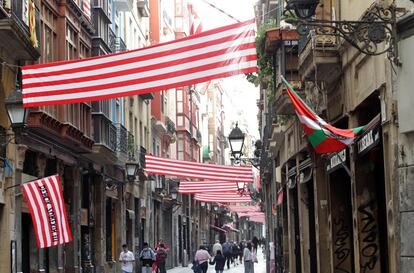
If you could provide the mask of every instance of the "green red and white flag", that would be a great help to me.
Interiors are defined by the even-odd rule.
[[[350,129],[339,129],[329,124],[317,115],[300,97],[294,90],[290,84],[282,77],[282,79],[287,88],[286,89],[287,93],[293,104],[297,115],[303,127],[308,140],[318,154],[338,152],[354,142],[356,138],[363,132],[366,126],[363,126]]]

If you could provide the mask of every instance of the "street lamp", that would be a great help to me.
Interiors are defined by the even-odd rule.
[[[339,20],[341,21],[311,19],[315,14],[315,10],[320,0],[287,0],[286,8],[283,14],[288,15],[293,13],[300,19],[292,19],[284,20],[288,23],[295,25],[298,32],[301,36],[307,36],[311,30],[316,32],[316,34],[340,37],[346,41],[361,52],[368,55],[380,55],[387,52],[390,58],[394,58],[394,62],[398,64],[398,58],[396,43],[396,15],[397,9],[394,3],[387,7],[380,4],[373,4],[365,13],[359,21],[349,21]],[[384,46],[378,46],[384,42]]]
[[[311,17],[315,15],[316,8],[319,3],[319,0],[289,0],[286,6],[286,10],[294,10],[296,16],[302,19],[306,19]]]
[[[244,134],[240,129],[238,126],[238,123],[236,123],[236,125],[230,133],[228,138],[229,140],[231,151],[232,156],[236,159],[234,160],[238,160],[240,159],[242,155],[242,151],[244,143],[244,138],[245,138]]]
[[[21,128],[25,126],[27,122],[27,120],[29,113],[29,108],[23,108],[22,103],[22,93],[20,89],[15,89],[5,100],[5,105],[7,112],[12,128]]]
[[[125,165],[127,176],[128,181],[132,182],[133,181],[134,181],[138,170],[139,164],[135,162],[131,161],[130,161],[125,164]]]
[[[170,192],[172,200],[175,201],[177,200],[178,193],[176,189],[174,188],[175,189],[171,189]]]

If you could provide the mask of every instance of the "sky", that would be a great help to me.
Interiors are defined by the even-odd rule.
[[[228,92],[230,104],[225,105],[225,113],[226,117],[225,134],[228,135],[230,131],[230,124],[238,121],[241,129],[258,139],[259,137],[257,115],[258,110],[256,102],[259,97],[259,89],[245,79],[244,74],[223,79],[222,84],[225,90]],[[236,21],[210,6],[202,0],[192,0],[196,8],[204,29],[205,30],[211,29],[235,23]],[[258,0],[206,0],[239,20],[244,21],[254,18],[254,5]],[[249,128],[243,128],[243,124]]]

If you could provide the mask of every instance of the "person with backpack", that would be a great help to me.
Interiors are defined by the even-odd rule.
[[[232,251],[232,244],[227,240],[222,246],[223,254],[226,259],[227,267],[229,270],[230,268],[230,264],[232,261],[233,256]]]
[[[164,244],[162,243],[160,243],[156,251],[156,261],[158,265],[158,267],[159,273],[166,273],[166,269],[165,267],[167,255],[167,251]]]
[[[222,254],[220,250],[218,250],[217,249],[216,254],[212,262],[210,262],[210,265],[214,265],[215,263],[215,267],[216,273],[223,273],[226,260],[224,256]]]
[[[152,266],[155,260],[155,254],[153,250],[149,247],[148,243],[145,242],[143,245],[143,248],[139,256],[141,263],[142,269],[142,273],[151,273],[152,271]]]

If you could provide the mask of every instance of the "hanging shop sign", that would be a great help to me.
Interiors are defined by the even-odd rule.
[[[373,128],[369,130],[357,141],[357,145],[358,155],[361,156],[365,154],[378,144],[380,141],[380,126],[378,125]]]
[[[328,163],[326,169],[328,173],[332,172],[344,166],[342,165],[347,163],[347,154],[346,149],[344,149],[339,152],[335,154],[334,154],[329,158]]]
[[[288,170],[287,182],[287,186],[291,189],[293,189],[296,185],[296,166]]]
[[[299,183],[305,183],[311,180],[312,179],[313,171],[312,166],[312,162],[310,158],[308,158],[300,163],[299,168]]]

